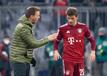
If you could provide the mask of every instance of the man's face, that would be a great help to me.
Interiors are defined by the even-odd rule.
[[[40,11],[36,11],[35,14],[36,15],[31,15],[31,20],[32,24],[34,24],[39,20],[40,16]]]
[[[67,14],[67,20],[69,24],[69,25],[74,26],[75,26],[75,25],[77,22],[77,16],[73,15],[74,16],[68,16]]]

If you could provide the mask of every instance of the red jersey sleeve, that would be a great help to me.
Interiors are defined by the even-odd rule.
[[[62,38],[62,34],[61,29],[58,29],[58,33],[57,37],[54,41],[54,50],[58,50],[58,46],[59,42]]]
[[[93,35],[92,34],[88,27],[86,25],[85,30],[85,36],[89,41],[91,44],[91,49],[94,50],[95,50],[96,46],[96,42]]]

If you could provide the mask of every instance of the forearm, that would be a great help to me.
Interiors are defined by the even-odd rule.
[[[37,47],[35,48],[40,47],[48,43],[49,42],[48,38],[44,38],[40,40],[35,40],[35,44],[33,44]]]
[[[96,46],[96,42],[94,38],[92,37],[88,39],[90,41],[91,45],[91,50],[94,51],[95,51]]]
[[[31,48],[37,48],[42,46],[48,43],[49,39],[48,41],[48,38],[44,38],[40,40],[34,39],[29,39],[26,41],[30,49]]]
[[[58,40],[54,40],[54,51],[57,51],[58,50],[58,46],[59,42]]]
[[[33,36],[31,32],[32,31],[27,28],[25,28],[27,29],[23,28],[20,33],[20,36],[22,39],[26,44],[29,48],[35,48],[45,45],[47,42],[48,44],[48,40],[49,41],[47,37],[40,40],[38,40],[35,38]]]

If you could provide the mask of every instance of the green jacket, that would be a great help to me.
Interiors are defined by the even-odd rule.
[[[32,32],[32,26],[33,26],[28,20],[24,14],[19,20],[19,23],[17,25],[13,34],[13,37],[12,41],[11,50],[10,60],[13,62],[19,62],[26,63],[30,63],[30,61],[32,57],[32,52],[34,51],[31,51],[35,48],[37,48],[44,45],[49,42],[48,38],[44,38],[40,40],[35,39]]]
[[[96,42],[96,61],[99,62],[106,62],[107,60],[107,37],[103,37],[102,39],[102,37],[98,37],[97,41]]]

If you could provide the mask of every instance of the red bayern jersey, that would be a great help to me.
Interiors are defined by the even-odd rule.
[[[85,37],[90,41],[91,45],[91,49],[94,50],[95,50],[96,45],[95,47],[95,41],[92,34],[91,33],[87,25],[79,22],[74,26],[72,26],[67,23],[59,27],[58,31],[58,35],[56,40],[54,42],[54,50],[57,50],[58,49],[58,45],[59,41],[63,39],[63,53],[62,58],[66,61],[78,63],[80,63],[84,61],[84,39]]]

